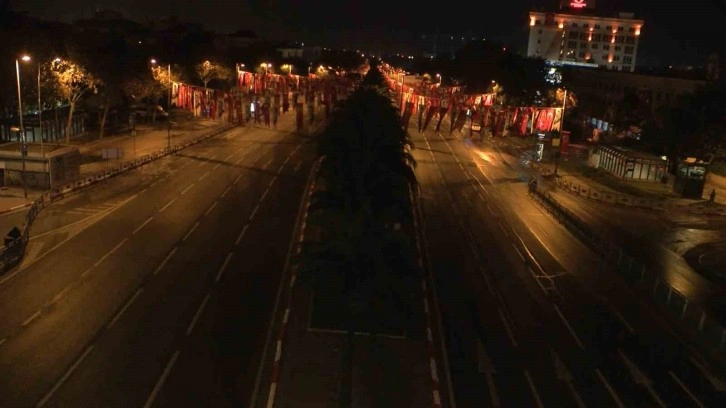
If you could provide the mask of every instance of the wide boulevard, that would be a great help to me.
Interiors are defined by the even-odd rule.
[[[0,407],[50,406],[77,407],[208,406],[247,406],[257,375],[258,362],[282,272],[301,195],[315,152],[307,136],[293,133],[293,113],[282,116],[278,128],[240,127],[45,208],[34,226],[27,256],[22,265],[0,278]]]

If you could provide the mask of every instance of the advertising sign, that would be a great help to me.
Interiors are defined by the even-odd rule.
[[[595,4],[595,0],[566,0],[566,4],[568,4],[570,8],[577,9],[590,9],[594,8]]]

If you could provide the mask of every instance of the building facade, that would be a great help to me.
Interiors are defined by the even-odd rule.
[[[619,13],[614,17],[601,16],[594,7],[594,3],[588,4],[588,0],[563,0],[560,10],[556,12],[533,11],[529,13],[529,23],[530,29],[527,53],[527,57],[537,57],[564,63],[586,63],[617,71],[634,72],[638,50],[639,40],[644,21],[635,19],[633,13]]]

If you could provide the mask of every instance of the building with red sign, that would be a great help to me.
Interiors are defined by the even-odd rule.
[[[620,12],[608,17],[596,8],[594,0],[561,0],[560,7],[557,12],[535,11],[529,12],[529,22],[530,30],[527,55],[572,65],[592,64],[612,70],[630,72],[634,71],[640,35],[645,21],[634,18],[633,13]]]

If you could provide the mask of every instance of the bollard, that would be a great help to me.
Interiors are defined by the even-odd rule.
[[[700,333],[703,329],[704,324],[706,315],[704,311],[702,311],[698,326],[698,330]]]
[[[667,297],[667,305],[669,305],[671,298],[673,290],[673,288],[669,286],[669,291]]]
[[[680,318],[683,319],[685,315],[687,309],[688,301],[687,299],[684,299],[684,304],[682,309],[681,316]]]

